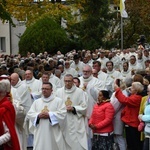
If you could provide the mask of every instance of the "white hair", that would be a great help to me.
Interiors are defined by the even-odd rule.
[[[3,92],[10,92],[10,86],[11,88],[10,83],[10,81],[8,79],[4,79],[0,81],[0,91]]]
[[[135,88],[137,91],[137,93],[141,93],[144,89],[143,85],[139,82],[133,82],[132,84]]]

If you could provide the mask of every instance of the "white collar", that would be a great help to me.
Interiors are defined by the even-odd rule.
[[[50,96],[46,98],[43,96],[42,95],[42,99],[44,102],[48,102],[47,103],[53,100],[54,99],[54,95],[52,93]]]

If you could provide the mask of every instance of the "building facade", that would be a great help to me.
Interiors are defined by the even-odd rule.
[[[16,26],[17,27],[13,27],[9,22],[5,22],[3,23],[0,19],[0,53],[2,54],[9,55],[14,54],[12,55],[18,54],[19,50],[19,47],[18,46],[21,35],[23,34],[26,28],[24,22],[20,22],[15,19],[13,19],[13,21]]]

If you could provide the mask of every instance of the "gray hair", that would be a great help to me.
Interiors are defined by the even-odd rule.
[[[131,78],[126,78],[124,81],[127,87],[130,87],[132,85],[133,79]]]
[[[1,80],[0,83],[0,92],[10,92],[10,84],[9,80],[5,79],[3,80]]]
[[[136,89],[138,94],[140,94],[144,89],[143,85],[139,82],[133,82],[132,84],[135,88]]]

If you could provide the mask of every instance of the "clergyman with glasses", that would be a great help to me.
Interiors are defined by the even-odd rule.
[[[32,124],[29,129],[34,135],[34,139],[33,150],[46,150],[50,149],[55,150],[68,150],[68,146],[65,141],[63,137],[62,130],[64,127],[64,120],[66,116],[66,110],[65,105],[62,99],[54,96],[52,93],[53,89],[52,88],[52,84],[49,82],[45,82],[47,83],[43,83],[42,88],[42,97],[33,102],[33,103],[27,115],[27,118],[29,118]]]
[[[70,146],[72,148],[69,150],[87,150],[88,148],[87,141],[87,137],[85,125],[85,120],[87,105],[87,101],[84,93],[82,89],[79,88],[74,85],[73,77],[71,74],[67,74],[66,76],[65,74],[64,80],[65,86],[57,90],[57,94],[56,95],[61,98],[62,98],[66,106],[67,114],[67,119],[65,128],[63,133],[66,141]]]

